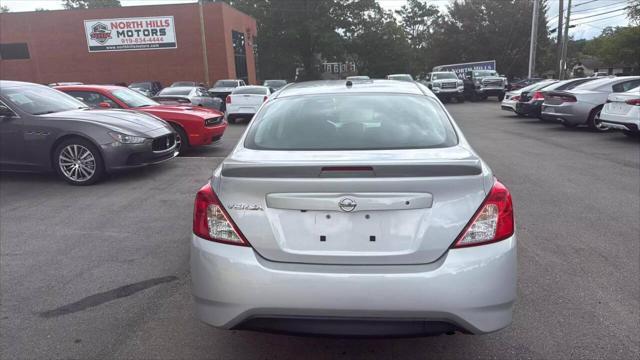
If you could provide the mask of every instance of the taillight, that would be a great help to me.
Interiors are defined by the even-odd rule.
[[[461,233],[454,243],[454,248],[460,248],[480,245],[497,242],[511,237],[514,233],[514,218],[512,200],[509,190],[501,183],[496,178],[494,185],[489,194],[474,216]]]
[[[206,184],[198,192],[195,199],[193,222],[193,230],[194,234],[201,238],[217,242],[242,246],[249,246],[249,244],[225,210],[210,184]]]
[[[518,95],[511,97],[511,100],[518,101],[520,100],[520,96]]]
[[[226,98],[225,102],[227,103],[225,104],[231,104],[231,97],[229,94]]]
[[[538,91],[536,91],[533,96],[532,99],[533,100],[543,100],[544,98],[544,96],[542,92]]]
[[[268,96],[264,96],[263,101],[264,102],[266,102],[268,100]]]
[[[640,106],[640,98],[636,99],[631,99],[624,102],[627,104],[636,106]]]

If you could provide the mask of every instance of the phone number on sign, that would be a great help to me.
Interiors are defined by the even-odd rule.
[[[151,37],[147,38],[129,38],[121,39],[122,44],[135,44],[154,43],[159,43],[164,42],[164,38],[162,37]]]

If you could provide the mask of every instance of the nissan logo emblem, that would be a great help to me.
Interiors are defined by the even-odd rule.
[[[357,204],[354,199],[348,198],[344,198],[340,200],[338,204],[340,209],[345,212],[350,212],[354,210],[356,208]]]

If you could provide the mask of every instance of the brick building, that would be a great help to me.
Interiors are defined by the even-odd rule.
[[[242,78],[249,83],[256,83],[254,48],[257,32],[255,19],[223,3],[203,3],[201,14],[199,4],[190,4],[162,5],[79,10],[67,10],[0,14],[0,79],[26,81],[46,84],[56,82],[113,83],[156,80],[166,86],[174,81],[183,80],[207,82],[207,71],[210,84],[219,79]],[[206,46],[203,46],[203,32]]]

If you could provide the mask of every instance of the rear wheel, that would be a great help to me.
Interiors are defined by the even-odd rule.
[[[502,93],[498,95],[498,100],[501,101],[503,100],[505,96],[504,93]]]
[[[602,107],[598,107],[591,112],[587,123],[590,128],[595,131],[601,132],[608,131],[610,130],[608,126],[601,121],[600,116],[602,109]]]
[[[99,181],[104,175],[104,165],[102,157],[97,147],[87,140],[80,138],[71,138],[58,145],[54,151],[53,160],[56,171],[65,181],[71,184],[80,186],[93,184]]]
[[[236,120],[235,116],[231,115],[227,115],[227,121],[229,124],[233,124],[237,121]]]

